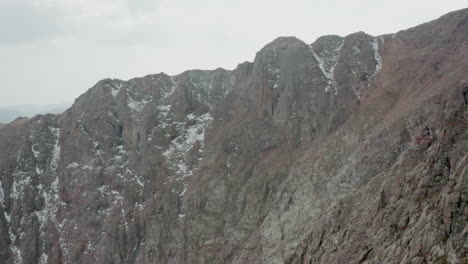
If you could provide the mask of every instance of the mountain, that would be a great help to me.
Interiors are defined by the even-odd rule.
[[[259,50],[253,62],[244,62],[233,70],[191,70],[175,76],[162,73],[124,81],[115,79],[102,80],[77,99],[71,108],[58,115],[51,114],[19,119],[0,128],[0,263],[393,263],[467,263],[468,139],[468,9],[462,9],[411,29],[376,37],[360,32],[345,36],[323,36],[310,45],[294,37],[280,37]]]
[[[19,117],[32,117],[39,114],[45,114],[50,113],[55,114],[59,114],[63,113],[66,109],[70,107],[71,103],[60,103],[62,104],[40,105],[27,104],[23,105],[11,105],[4,107],[0,107],[0,123],[8,123],[14,120]]]

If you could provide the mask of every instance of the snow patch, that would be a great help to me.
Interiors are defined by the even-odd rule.
[[[110,189],[109,186],[105,185],[102,186],[96,189],[102,194],[104,193],[107,192],[108,189]]]
[[[81,168],[83,170],[92,170],[93,168],[93,167],[86,165],[82,165]]]
[[[266,66],[265,64],[265,69],[272,79],[269,79],[268,82],[273,83],[273,89],[279,89],[280,70],[273,64],[277,64],[278,55],[276,49],[273,49],[272,52],[273,52],[273,56],[269,56],[268,59]]]
[[[141,187],[144,187],[144,179],[129,167],[129,153],[125,149],[123,145],[119,145],[114,147],[113,148],[113,156],[109,160],[110,166],[107,167],[113,174],[122,179],[124,183],[129,184],[127,183],[132,183]],[[142,189],[138,189],[138,191],[142,192]]]
[[[23,263],[20,249],[15,245],[13,243],[10,247],[13,254],[13,259],[15,264],[21,264]]]
[[[232,159],[236,157],[234,156],[237,156],[239,149],[237,144],[235,144],[234,152],[227,156],[226,160],[227,176],[229,177],[231,174]]]
[[[14,179],[12,189],[11,198],[16,199],[20,198],[21,195],[25,193],[25,189],[29,186],[31,182],[31,178],[30,175],[29,175],[24,172],[15,172],[13,175]]]
[[[353,50],[355,55],[358,54],[360,54],[360,51],[358,47],[354,46],[353,45]]]
[[[111,93],[114,98],[117,96],[120,90],[123,86],[123,84],[118,84],[113,87],[111,87]]]
[[[75,169],[79,167],[79,164],[75,162],[70,163],[66,168],[69,169]]]
[[[37,159],[40,157],[40,152],[35,149],[35,145],[33,144],[31,147],[31,149],[34,155],[34,158]]]
[[[382,67],[382,58],[379,52],[379,46],[378,39],[376,38],[374,38],[372,43],[372,47],[374,51],[374,58],[376,62],[376,67],[374,75],[381,71]],[[383,37],[380,37],[382,44],[382,46],[384,41]]]
[[[36,163],[36,174],[38,175],[42,175],[43,174],[43,170],[38,167]]]
[[[319,68],[323,74],[327,79],[328,83],[325,88],[325,92],[329,92],[332,88],[334,90],[334,94],[337,95],[338,91],[336,82],[334,78],[334,71],[338,63],[338,60],[341,53],[342,48],[344,44],[344,40],[342,40],[340,44],[336,46],[336,48],[329,51],[324,51],[325,55],[322,59],[313,49],[312,45],[309,46],[310,51],[317,62]]]
[[[320,69],[326,78],[330,80],[335,80],[333,79],[333,75],[332,73],[327,71],[324,66],[324,60],[318,56],[315,52],[311,46],[310,49],[314,57],[318,63],[318,65]]]
[[[8,224],[9,223],[11,222],[11,217],[8,213],[4,211],[4,216]]]
[[[51,159],[48,168],[47,172],[52,176],[54,176],[53,181],[51,182],[49,190],[48,190],[40,183],[37,187],[39,193],[44,199],[44,205],[43,209],[39,211],[35,211],[34,213],[38,220],[40,225],[40,235],[41,239],[45,239],[45,230],[49,221],[56,226],[59,233],[63,232],[62,231],[63,223],[59,223],[56,216],[59,206],[64,204],[59,197],[59,178],[56,171],[58,166],[58,163],[60,159],[61,149],[59,142],[60,138],[60,129],[51,127],[50,130],[54,138],[55,143],[54,143],[51,154]],[[47,263],[49,257],[44,253],[40,256],[39,263]],[[66,252],[66,248],[63,248],[64,252]],[[71,163],[68,167],[75,164]]]
[[[158,112],[158,118],[161,119],[166,119],[168,115],[171,108],[171,105],[159,105],[156,109]]]
[[[169,91],[163,94],[161,100],[163,100],[172,95],[175,90],[177,86],[177,84],[173,77],[171,75],[170,77],[172,85]]]
[[[182,126],[177,129],[183,134],[172,140],[170,148],[163,153],[166,158],[170,158],[175,154],[183,154],[191,150],[194,145],[197,141],[201,143],[203,149],[204,134],[205,130],[205,125],[209,124],[213,119],[210,113],[206,113],[198,118],[191,114],[187,116],[187,120],[196,120],[197,123],[184,130]],[[185,125],[185,123],[178,124]]]
[[[52,159],[50,163],[50,166],[51,170],[56,171],[56,170],[58,166],[58,162],[60,158],[61,149],[59,144],[60,134],[60,129],[51,127],[50,130],[54,135],[55,137],[55,142],[52,153]]]
[[[144,100],[138,101],[134,100],[131,96],[128,96],[128,105],[133,111],[140,112],[142,111],[147,103],[151,101],[152,100]]]
[[[22,262],[21,252],[19,248],[15,245],[17,236],[16,235],[13,231],[10,223],[11,221],[11,215],[8,215],[4,210],[4,216],[8,224],[8,232],[11,243],[10,246],[10,251],[12,252],[13,258],[15,264],[21,264]],[[4,187],[0,186],[2,191],[3,193],[3,188]]]
[[[0,207],[3,209],[5,201],[4,193],[3,184],[2,186],[2,181],[0,181]]]
[[[48,264],[48,255],[44,253],[42,253],[40,258],[39,260],[39,264]]]
[[[145,205],[143,202],[143,204],[135,202],[135,208],[139,210],[140,211],[142,211],[144,209]]]
[[[166,160],[170,168],[176,175],[174,181],[181,182],[186,178],[192,176],[194,168],[189,161],[193,154],[192,151],[196,144],[199,144],[199,153],[203,151],[204,146],[205,130],[209,125],[213,119],[210,113],[206,113],[200,116],[197,116],[192,113],[186,116],[185,122],[176,122],[175,124],[179,136],[172,140],[169,148],[162,153]],[[185,182],[184,185],[184,190],[179,194],[183,196],[186,190]]]
[[[144,187],[144,183],[142,181],[140,176],[135,176],[136,182],[139,186]]]
[[[188,185],[184,184],[184,189],[183,190],[179,195],[179,196],[183,196],[187,190],[187,186]]]

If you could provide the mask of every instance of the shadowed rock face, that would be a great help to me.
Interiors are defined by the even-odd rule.
[[[467,263],[468,140],[467,123],[468,59],[468,9],[463,9],[417,27],[390,35],[374,37],[361,32],[344,37],[326,35],[310,45],[293,37],[278,38],[258,52],[253,63],[245,62],[234,70],[188,71],[176,76],[169,76],[163,73],[125,81],[107,79],[99,82],[75,101],[74,105],[63,114],[39,116],[0,125],[0,263],[372,263]]]

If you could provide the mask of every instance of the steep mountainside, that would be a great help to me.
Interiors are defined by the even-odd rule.
[[[376,37],[360,32],[343,37],[323,36],[310,45],[293,37],[278,38],[258,52],[254,61],[240,64],[235,70],[188,71],[174,77],[162,73],[124,81],[112,79],[102,80],[77,99],[71,108],[59,115],[42,115],[0,126],[0,263],[381,263],[468,263],[468,179],[468,8],[445,15],[437,20],[401,32]]]

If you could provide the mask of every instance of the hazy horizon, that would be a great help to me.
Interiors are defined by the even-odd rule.
[[[195,3],[185,0],[172,1],[164,0],[119,1],[93,0],[5,0],[0,3],[0,23],[7,26],[0,27],[0,69],[3,82],[0,100],[0,106],[38,104],[47,105],[71,102],[101,79],[108,78],[129,79],[155,73],[164,72],[173,75],[192,69],[214,69],[220,67],[233,70],[240,62],[253,60],[256,52],[279,36],[294,36],[310,44],[318,37],[333,34],[344,36],[360,30],[372,35],[394,33],[433,20],[449,12],[464,8],[465,1],[442,2],[438,1],[397,1],[382,3],[366,0],[358,3],[347,1],[312,1],[298,0],[285,4],[278,1],[241,1],[220,3],[213,0],[206,0]]]
[[[50,104],[26,104],[12,105],[0,106],[0,124],[5,124],[10,122],[14,120],[19,117],[32,117],[38,114],[46,114],[48,113],[57,114],[61,113],[67,109],[72,105],[72,102],[62,102],[64,103]]]

